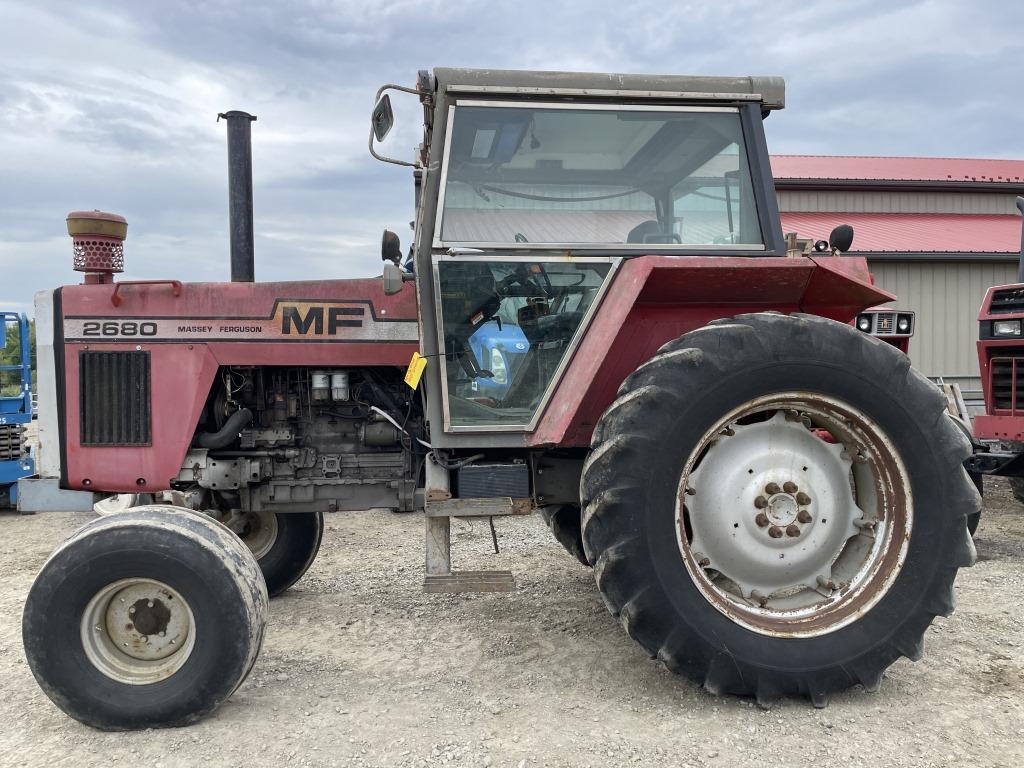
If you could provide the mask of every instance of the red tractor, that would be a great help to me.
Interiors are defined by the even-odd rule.
[[[541,510],[560,542],[592,570],[608,609],[648,654],[715,693],[750,695],[763,702],[798,694],[823,707],[831,693],[859,684],[873,691],[893,660],[918,657],[931,619],[952,612],[954,576],[975,558],[965,519],[979,510],[979,497],[963,466],[971,445],[946,414],[944,397],[897,348],[853,327],[860,312],[895,299],[874,285],[864,259],[844,256],[846,233],[820,253],[786,255],[761,121],[785,104],[782,79],[657,76],[438,69],[420,73],[415,89],[382,87],[372,118],[371,153],[412,169],[416,195],[415,239],[407,262],[395,236],[385,232],[381,278],[265,283],[253,281],[250,115],[228,112],[233,282],[117,281],[125,222],[97,212],[68,218],[84,283],[41,293],[37,298],[40,387],[40,474],[21,491],[23,506],[90,507],[98,494],[121,493],[140,504],[86,525],[53,554],[30,589],[23,622],[27,658],[43,690],[69,715],[99,728],[139,728],[193,723],[229,697],[253,666],[263,636],[269,598],[296,582],[317,555],[325,513],[378,507],[424,514],[427,592],[513,589],[511,573],[454,571],[448,534],[451,517],[492,517]],[[423,104],[423,141],[414,159],[390,160],[374,149],[393,124],[388,88],[411,92]]]
[[[976,442],[974,456],[966,463],[981,489],[981,476],[988,474],[1006,477],[1016,498],[1024,504],[1024,331],[1024,232],[1022,232],[1021,257],[1018,270],[1018,283],[988,288],[979,313],[979,340],[977,345],[984,400],[985,413],[973,418],[973,436]],[[1017,197],[1017,208],[1024,216],[1024,198]],[[972,535],[978,524],[978,517],[970,519]]]

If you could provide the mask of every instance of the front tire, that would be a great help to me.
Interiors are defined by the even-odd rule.
[[[268,613],[268,597],[256,561],[235,535],[214,520],[186,509],[147,505],[99,519],[82,528],[55,551],[39,573],[29,592],[23,615],[23,641],[29,666],[43,691],[69,716],[104,731],[187,725],[212,712],[236,690],[252,668],[261,646]]]
[[[858,684],[876,690],[886,667],[900,657],[920,658],[924,632],[935,615],[948,615],[953,609],[952,583],[959,567],[973,564],[974,550],[964,519],[979,509],[980,499],[961,464],[971,446],[946,416],[943,396],[893,347],[839,323],[818,317],[754,314],[716,322],[667,344],[623,383],[618,398],[599,420],[581,480],[584,545],[606,604],[629,634],[653,656],[714,692],[755,696],[764,703],[789,694],[805,695],[823,707],[830,693]]]
[[[235,531],[257,559],[270,597],[277,597],[295,584],[307,571],[317,556],[322,541],[324,522],[322,512],[292,513],[259,512],[255,513],[240,513],[238,517],[227,520],[226,524]]]
[[[581,508],[576,504],[546,505],[539,508],[542,517],[556,539],[566,551],[578,560],[583,566],[591,567],[584,550],[581,527]]]

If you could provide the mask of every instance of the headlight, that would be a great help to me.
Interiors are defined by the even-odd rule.
[[[993,336],[1001,337],[1012,336],[1021,336],[1021,320],[1016,319],[1014,320],[1002,320],[994,321],[992,326]]]
[[[857,328],[861,331],[867,333],[871,331],[871,317],[868,315],[860,315],[857,320]]]
[[[902,334],[909,334],[912,329],[912,316],[907,314],[900,314],[897,318],[897,331]]]
[[[491,357],[490,370],[494,375],[492,379],[493,382],[503,385],[508,383],[508,372],[503,355],[497,348],[491,348]]]

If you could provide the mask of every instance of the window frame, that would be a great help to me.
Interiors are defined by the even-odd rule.
[[[500,100],[457,99],[448,109],[437,200],[434,215],[432,249],[437,250],[467,249],[482,250],[570,250],[576,253],[612,251],[634,254],[668,253],[684,255],[701,254],[741,255],[745,253],[759,256],[775,254],[776,247],[774,230],[778,228],[778,223],[773,227],[768,220],[763,167],[767,163],[766,146],[763,136],[752,136],[749,110],[757,108],[751,105],[735,106],[718,106],[629,103],[589,103],[523,100]],[[737,113],[743,144],[743,152],[747,159],[762,244],[630,243],[543,242],[532,243],[461,241],[441,239],[450,156],[456,111],[460,107],[510,108],[608,111],[716,113]]]
[[[529,255],[503,254],[462,254],[435,254],[432,259],[432,283],[435,296],[441,297],[440,278],[440,264],[448,262],[498,262],[545,263],[610,264],[609,270],[597,292],[593,302],[584,315],[567,348],[545,389],[528,423],[524,424],[496,424],[452,425],[449,405],[447,352],[443,332],[437,334],[443,428],[446,433],[515,433],[533,432],[539,422],[553,394],[582,340],[595,314],[615,277],[623,258],[611,256],[571,256],[563,254],[537,253]],[[437,329],[443,329],[442,302],[438,300],[435,304],[435,320]]]

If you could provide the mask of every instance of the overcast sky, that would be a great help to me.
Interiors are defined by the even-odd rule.
[[[408,240],[413,190],[409,170],[377,163],[366,152],[368,117],[376,87],[386,81],[413,85],[417,69],[445,66],[725,75],[774,74],[787,78],[787,108],[766,121],[769,146],[776,153],[860,154],[1024,158],[1024,104],[1021,83],[1023,3],[1013,0],[882,0],[728,0],[598,3],[540,0],[418,0],[267,2],[248,0],[89,2],[0,0],[0,263],[0,309],[28,309],[34,291],[76,281],[63,217],[71,210],[98,208],[123,214],[130,221],[126,255],[128,276],[220,280],[228,278],[225,129],[214,121],[218,112],[238,108],[254,113],[256,273],[260,281],[379,275],[379,235],[386,225]],[[387,145],[391,152],[409,156],[419,128],[412,97],[396,96],[399,125]]]

